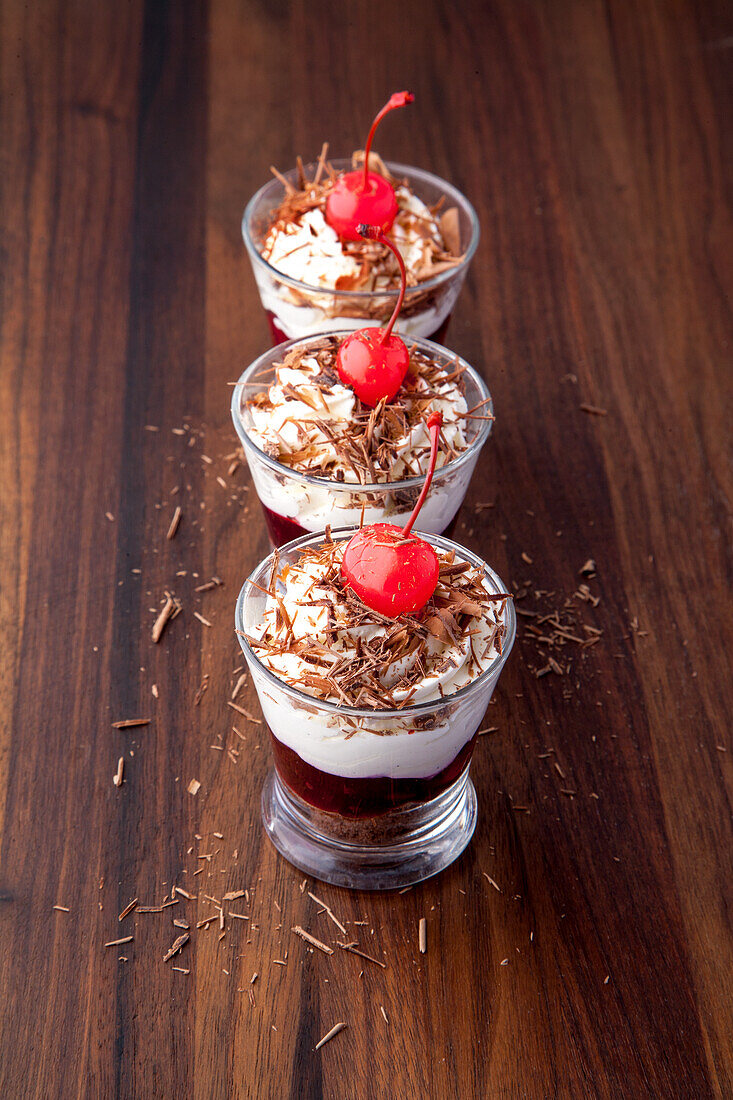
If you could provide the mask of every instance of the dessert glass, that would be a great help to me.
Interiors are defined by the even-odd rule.
[[[270,555],[256,568],[241,589],[236,608],[236,628],[270,733],[275,766],[262,791],[262,816],[267,833],[278,851],[302,871],[326,882],[358,889],[393,889],[422,881],[449,866],[468,845],[475,827],[477,812],[475,791],[468,772],[478,729],[515,638],[516,620],[511,598],[503,605],[505,631],[501,651],[478,677],[452,695],[400,709],[365,709],[319,700],[282,680],[262,662],[245,637],[261,622],[274,554]],[[458,557],[483,570],[490,591],[506,592],[498,576],[478,557],[444,537],[420,534],[437,548],[455,551]],[[280,568],[297,561],[299,549],[323,541],[320,534],[297,539],[278,551]],[[334,539],[351,537],[355,528],[334,531]]]
[[[302,339],[275,346],[250,365],[234,387],[231,408],[234,424],[244,449],[273,545],[278,546],[307,533],[322,532],[328,524],[337,527],[384,521],[405,527],[424,483],[424,474],[396,481],[365,484],[338,481],[301,472],[283,464],[260,449],[247,433],[251,420],[245,401],[259,390],[266,390],[274,378],[276,365],[291,348],[307,344],[310,340]],[[480,452],[492,429],[493,420],[475,417],[466,421],[467,448],[451,461],[436,469],[430,493],[420,513],[421,530],[439,534],[448,531],[454,522],[463,501]],[[480,417],[493,416],[493,405],[487,385],[474,369],[457,355],[427,340],[415,339],[412,343],[449,369],[464,368],[461,378],[468,409],[481,405]]]
[[[328,331],[384,324],[390,316],[399,293],[399,288],[381,291],[339,291],[301,282],[280,272],[263,257],[260,250],[269,227],[272,212],[282,201],[285,191],[283,184],[275,177],[257,191],[246,207],[242,223],[242,232],[263,306],[269,322],[273,343]],[[388,170],[399,179],[406,179],[416,195],[431,208],[443,199],[445,207],[454,206],[458,212],[460,241],[463,257],[460,262],[430,279],[408,288],[395,330],[403,335],[443,340],[448,322],[479,240],[479,223],[474,208],[458,190],[442,179],[418,168],[388,162]],[[336,173],[353,170],[351,158],[330,161]],[[291,183],[297,180],[297,168],[283,174]],[[311,179],[317,166],[313,162],[305,167],[305,174]]]

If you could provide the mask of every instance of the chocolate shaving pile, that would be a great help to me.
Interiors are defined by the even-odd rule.
[[[296,638],[277,585],[281,575],[278,565],[272,569],[269,592],[278,605],[274,631],[261,638],[245,637],[257,654],[265,660],[283,654],[296,654],[306,669],[296,677],[288,677],[278,670],[277,675],[316,698],[366,708],[402,708],[408,706],[419,684],[428,676],[443,673],[455,664],[452,655],[430,652],[430,637],[448,644],[468,643],[467,672],[478,677],[493,651],[501,655],[506,628],[503,612],[510,593],[489,594],[482,584],[483,572],[467,562],[456,560],[454,552],[436,551],[441,565],[437,589],[419,618],[407,614],[394,619],[386,618],[365,605],[352,590],[343,586],[340,570],[342,542],[334,542],[327,531],[322,546],[303,548],[296,569],[316,565],[318,578],[311,586],[319,589],[318,597],[307,605],[329,608],[325,642],[311,636]],[[334,608],[347,612],[349,638],[355,641],[356,651],[345,653],[335,648],[345,628],[336,626]],[[495,606],[496,624],[477,652],[474,646],[477,620],[486,619],[489,605]],[[413,660],[399,680],[386,689],[380,678],[380,671],[408,657]],[[373,639],[352,636],[352,631],[367,625],[382,625],[386,630]],[[401,700],[395,696],[407,692]]]
[[[431,218],[427,219],[402,207],[396,218],[399,225],[422,238],[428,245],[423,263],[417,271],[408,271],[408,288],[431,279],[461,262],[460,239],[458,212],[453,206],[441,212],[442,202],[430,209]],[[294,186],[273,167],[272,172],[285,186],[285,194],[279,206],[272,211],[261,251],[264,258],[270,260],[274,235],[291,232],[294,225],[299,225],[304,215],[316,209],[325,211],[326,201],[339,176],[325,158],[328,146],[324,144],[313,179],[306,178],[301,159],[298,158],[298,186]],[[400,287],[400,273],[396,260],[388,248],[379,242],[343,241],[343,252],[359,264],[359,271],[353,275],[342,275],[335,280],[334,289],[344,291],[367,289],[391,290]],[[404,188],[413,194],[407,180],[397,180],[377,154],[371,153],[369,168],[389,180],[395,188]],[[363,165],[364,151],[356,151],[352,158],[353,168]],[[379,287],[375,287],[375,278],[379,278]]]
[[[464,368],[459,367],[449,370],[427,356],[414,345],[410,350],[410,367],[397,396],[390,402],[382,401],[373,409],[363,404],[355,394],[354,418],[346,425],[335,424],[321,417],[324,405],[312,399],[311,390],[329,395],[339,379],[336,368],[336,356],[342,337],[327,337],[316,343],[294,348],[273,369],[280,366],[299,370],[303,360],[318,360],[319,374],[309,375],[307,386],[284,386],[285,393],[313,409],[312,421],[298,420],[302,445],[294,450],[284,442],[264,448],[266,452],[286,466],[324,477],[345,480],[343,464],[352,472],[354,483],[390,482],[398,447],[403,447],[409,432],[429,415],[434,399],[451,395],[440,391],[447,386],[461,388],[460,377]],[[420,475],[424,472],[430,451],[429,441],[426,436],[425,443],[400,456],[406,467],[397,479]],[[464,446],[453,446],[441,435],[438,454],[444,457],[442,465],[452,460],[469,446],[477,431],[473,425],[486,417],[486,408],[482,417],[470,419],[461,425],[465,442]],[[273,408],[267,389],[247,399],[246,405],[265,410]],[[310,424],[328,437],[328,444],[311,440],[306,430]],[[340,462],[335,470],[334,450]]]

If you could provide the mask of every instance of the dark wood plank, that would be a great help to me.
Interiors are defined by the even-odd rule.
[[[0,672],[0,1000],[0,1092],[3,1096],[510,1097],[728,1096],[733,1092],[733,938],[731,928],[730,466],[725,398],[731,347],[730,17],[724,5],[595,3],[388,4],[142,3],[116,8],[48,0],[29,9],[11,1],[2,10],[3,287],[0,393],[9,416],[0,448],[0,615],[8,658]],[[523,611],[559,606],[577,590],[582,563],[595,558],[597,607],[580,603],[581,620],[604,631],[593,649],[561,651],[569,673],[535,678],[545,658],[525,628],[486,720],[499,731],[480,740],[473,770],[482,812],[472,847],[448,873],[402,896],[356,895],[310,882],[274,855],[259,826],[259,794],[269,761],[265,727],[227,708],[242,663],[231,628],[238,585],[268,546],[246,467],[232,471],[228,384],[268,341],[238,228],[243,205],[269,168],[314,155],[327,137],[336,156],[360,144],[372,107],[397,86],[418,93],[408,125],[384,127],[379,151],[451,177],[477,204],[483,238],[448,341],[486,373],[498,408],[496,431],[471,488],[458,536],[484,554],[519,594]],[[289,932],[296,923],[333,945],[340,936],[306,891],[325,901],[385,969],[338,949],[328,959]],[[247,888],[242,920],[196,929],[225,891]],[[129,900],[158,905],[176,882],[198,900],[116,919]],[[156,647],[149,634],[166,588],[184,605]],[[164,966],[177,918],[192,923],[192,942]],[[316,1054],[315,1043],[339,1019],[349,1028]],[[110,723],[137,715],[151,724],[119,732]],[[249,681],[236,702],[260,717]],[[428,919],[428,954],[418,954],[419,917]],[[165,535],[177,503],[183,516],[174,540]],[[123,788],[111,784],[119,754],[126,760]],[[199,594],[194,589],[215,574],[225,585]],[[129,934],[134,942],[105,950],[103,943]],[[583,402],[607,409],[603,418],[583,413]]]
[[[108,629],[115,600],[115,529],[103,513],[117,511],[118,471],[123,442],[118,407],[124,384],[137,91],[136,43],[141,28],[133,4],[113,20],[90,4],[60,9],[50,3],[34,9],[14,4],[3,9],[3,234],[5,283],[2,340],[2,386],[9,427],[3,445],[3,623],[10,659],[3,698],[2,839],[0,883],[2,934],[2,1093],[8,1096],[73,1095],[94,1079],[101,1093],[113,1091],[115,1060],[98,1054],[115,1046],[114,988],[108,985],[98,1014],[102,956],[88,948],[98,941],[97,883],[102,872],[101,830],[92,826],[110,811],[95,769],[111,751],[108,711],[112,679]],[[52,905],[67,901],[73,913],[53,912]]]

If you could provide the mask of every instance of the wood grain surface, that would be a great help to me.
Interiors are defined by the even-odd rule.
[[[2,281],[0,495],[0,1095],[6,1100],[78,1097],[439,1098],[733,1097],[733,902],[730,462],[733,12],[722,0],[551,0],[316,2],[5,0],[1,17]],[[249,680],[228,708],[242,662],[233,632],[233,602],[243,578],[269,549],[264,526],[229,420],[230,383],[269,340],[239,230],[242,209],[273,163],[285,169],[329,140],[333,156],[360,146],[373,109],[402,86],[418,96],[410,115],[384,125],[379,151],[450,178],[477,206],[482,240],[447,340],[485,374],[496,402],[497,425],[465,504],[457,537],[484,555],[520,596],[521,630],[474,757],[481,816],[471,848],[447,873],[403,895],[358,895],[308,881],[274,854],[259,824],[259,793],[270,762],[266,733]],[[549,648],[531,632],[537,615],[558,609],[593,646],[553,645],[560,672],[545,673]],[[335,946],[343,936],[307,891],[325,901],[375,964]],[[150,633],[167,589],[183,604],[156,646]],[[125,906],[159,907],[176,883],[198,899],[117,920]],[[162,959],[181,931],[173,919],[191,924],[190,940],[169,963]],[[212,897],[248,890],[230,903],[223,937]],[[330,957],[290,933],[295,924],[335,948]],[[316,1052],[316,1043],[339,1020],[348,1027]],[[183,512],[175,538],[165,537],[177,504]],[[427,953],[418,952],[419,918],[427,922]],[[139,728],[112,728],[127,718],[150,719]],[[224,585],[197,593],[215,575]],[[125,782],[112,783],[121,756]]]

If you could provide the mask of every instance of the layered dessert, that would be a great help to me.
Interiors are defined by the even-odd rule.
[[[409,367],[397,395],[370,408],[340,377],[336,367],[339,350],[346,338],[343,333],[330,333],[263,356],[242,377],[233,397],[233,419],[245,450],[274,545],[307,533],[324,530],[327,524],[340,527],[386,520],[404,526],[415,502],[431,450],[426,424],[430,412],[442,411],[443,425],[433,489],[420,516],[422,529],[436,534],[448,530],[462,503],[480,448],[488,437],[493,419],[492,401],[484,383],[468,364],[444,349],[422,341],[408,342]]]
[[[444,540],[434,540],[437,582],[424,608],[390,617],[371,608],[344,579],[343,558],[349,539],[325,534],[281,556],[276,551],[270,562],[267,584],[260,584],[246,597],[257,604],[243,620],[242,643],[253,670],[263,712],[270,728],[277,773],[289,791],[318,812],[344,819],[343,834],[353,839],[381,836],[386,823],[368,821],[415,804],[431,801],[456,782],[468,766],[479,726],[514,635],[512,601],[495,575],[481,561]],[[379,547],[397,529],[379,525],[373,529]],[[266,669],[276,680],[263,681],[257,670]],[[416,547],[427,545],[423,540],[410,536]]]
[[[374,125],[365,149],[355,152],[350,160],[328,160],[325,144],[317,161],[285,173],[272,169],[275,178],[255,195],[244,213],[243,232],[274,342],[363,323],[380,324],[388,317],[401,282],[398,267],[388,250],[377,242],[364,243],[350,231],[348,202],[346,216],[338,202],[363,172],[366,209],[385,212],[381,223],[399,249],[408,271],[408,293],[397,328],[406,335],[441,339],[479,237],[476,216],[468,201],[446,182],[420,170],[385,162],[371,148]],[[392,106],[404,106],[406,93],[399,93],[378,115],[375,124]],[[373,222],[366,214],[358,220]]]

